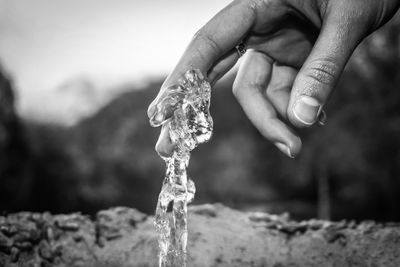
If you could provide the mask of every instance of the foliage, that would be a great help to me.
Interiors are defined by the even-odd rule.
[[[328,201],[333,219],[350,218],[359,219],[400,220],[400,210],[396,207],[400,200],[400,42],[399,37],[400,23],[393,21],[362,43],[354,54],[326,110],[329,116],[328,125],[301,131],[304,147],[300,156],[294,160],[285,157],[259,134],[249,122],[231,94],[231,82],[226,81],[218,84],[213,93],[211,110],[215,123],[215,133],[211,142],[194,151],[189,170],[197,185],[196,202],[222,202],[233,207],[278,212],[288,211],[300,218],[317,216],[317,207],[322,198]],[[1,200],[0,209],[11,211],[24,209],[63,212],[75,210],[92,213],[101,208],[117,205],[129,205],[149,213],[153,212],[163,176],[164,164],[153,150],[159,130],[150,128],[146,114],[146,108],[162,84],[160,79],[139,90],[130,90],[117,98],[93,116],[70,128],[27,122],[23,122],[16,134],[13,126],[5,126],[16,139],[7,143],[16,147],[10,150],[1,147],[2,158],[7,150],[7,159],[1,161],[0,192]],[[3,172],[11,166],[18,167],[16,172]],[[321,196],[320,186],[325,184],[327,191]],[[11,159],[13,153],[17,153],[17,159]]]

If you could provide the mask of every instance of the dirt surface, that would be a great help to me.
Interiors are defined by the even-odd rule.
[[[330,222],[315,220],[300,222],[291,221],[287,215],[276,216],[264,213],[245,213],[230,209],[220,204],[208,205],[190,207],[189,222],[189,259],[188,266],[339,266],[400,266],[400,224],[378,224],[371,222],[357,224],[353,222]],[[0,266],[107,266],[111,267],[138,266],[157,266],[157,243],[153,223],[153,218],[130,208],[118,207],[99,212],[94,220],[81,214],[55,215],[24,212],[0,217]]]

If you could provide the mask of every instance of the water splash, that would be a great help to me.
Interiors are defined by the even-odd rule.
[[[212,119],[209,111],[211,91],[211,86],[199,70],[188,70],[178,84],[167,88],[160,94],[153,105],[156,111],[150,120],[151,126],[159,126],[168,127],[170,139],[175,145],[172,157],[161,157],[165,160],[167,168],[157,205],[155,219],[155,226],[159,236],[159,267],[173,266],[175,267],[186,266],[187,250],[187,204],[193,200],[195,192],[195,183],[187,176],[187,168],[189,163],[191,151],[200,144],[206,142],[211,138],[213,125]]]

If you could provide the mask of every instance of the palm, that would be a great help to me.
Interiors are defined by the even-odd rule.
[[[295,17],[291,17],[282,23],[286,26],[282,27],[280,22],[279,27],[273,28],[266,31],[256,25],[253,31],[248,35],[247,44],[248,48],[264,52],[268,56],[273,60],[281,64],[290,66],[299,69],[309,54],[318,35],[318,30],[314,27],[310,29],[310,25]]]

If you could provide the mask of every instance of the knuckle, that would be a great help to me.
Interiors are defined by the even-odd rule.
[[[336,63],[331,60],[325,59],[321,60],[316,60],[307,66],[304,72],[304,74],[306,77],[311,79],[312,83],[316,83],[318,85],[323,85],[332,86],[335,84],[338,77],[339,72],[339,68]]]
[[[251,0],[250,3],[249,7],[250,7],[256,14],[259,9],[260,11],[260,8],[264,8],[267,4],[268,1],[266,0]]]
[[[249,92],[260,91],[264,89],[263,85],[255,81],[235,81],[232,87],[232,92],[234,96],[238,99],[243,97],[245,95],[249,94]]]
[[[265,15],[264,14],[272,9],[276,9],[283,6],[287,5],[287,0],[250,0],[248,6],[254,19],[256,22],[258,18],[262,20]]]
[[[270,8],[272,6],[279,6],[284,4],[288,4],[286,2],[288,1],[284,0],[250,0],[250,7],[254,9],[256,11]]]
[[[219,45],[206,31],[203,26],[203,28],[196,32],[192,39],[192,43],[197,45],[195,45],[195,46],[200,54],[205,57],[205,53],[210,53],[210,52],[216,57],[221,54],[222,54],[222,49]]]

